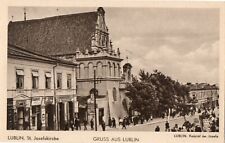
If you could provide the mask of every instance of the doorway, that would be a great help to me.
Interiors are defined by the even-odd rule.
[[[54,128],[54,119],[53,121],[54,117],[54,106],[51,104],[47,104],[45,108],[46,108],[46,129],[49,130],[53,130]]]

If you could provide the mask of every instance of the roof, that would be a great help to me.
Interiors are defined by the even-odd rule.
[[[30,20],[13,22],[9,22],[8,27],[8,41],[10,44],[17,45],[25,49],[29,49],[29,51],[36,52],[47,55],[57,55],[70,54],[75,53],[77,48],[83,53],[86,49],[91,50],[91,38],[94,33],[96,29],[96,26],[98,14],[96,10],[96,12],[79,13],[77,14],[65,15],[50,17],[47,18]]]
[[[190,89],[190,91],[201,90],[218,90],[219,89],[218,86],[214,85],[216,84],[212,85],[211,85],[207,83],[195,83],[197,84],[192,84],[188,85]]]
[[[56,64],[56,63],[60,64],[69,65],[75,66],[77,64],[69,61],[67,61],[63,60],[54,58],[47,56],[42,55],[38,53],[32,52],[21,47],[10,44],[8,44],[8,57],[13,58],[23,59],[28,60],[33,60],[41,62],[47,62],[52,64]]]
[[[132,65],[129,63],[125,63],[123,66],[123,68],[132,68]]]

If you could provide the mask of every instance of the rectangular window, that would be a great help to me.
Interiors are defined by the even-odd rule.
[[[71,74],[67,74],[67,88],[70,89],[71,89],[72,85],[71,84]]]
[[[45,74],[45,88],[47,89],[51,89],[51,74],[52,73],[48,72],[46,73]]]
[[[23,89],[24,87],[24,71],[22,70],[16,70],[16,88],[19,89]]]
[[[57,73],[57,89],[62,89],[62,73]]]
[[[39,76],[38,71],[32,71],[32,89],[38,89],[38,82],[39,84],[38,78]]]

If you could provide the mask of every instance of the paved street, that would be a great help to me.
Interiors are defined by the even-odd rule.
[[[138,124],[134,126],[133,125],[132,123],[130,126],[127,126],[127,129],[122,129],[122,126],[118,126],[117,124],[117,128],[108,128],[110,127],[106,126],[106,131],[155,131],[155,127],[158,126],[160,127],[160,131],[162,132],[165,131],[165,126],[166,118],[162,119],[163,118],[156,118],[149,122],[145,122],[144,124]],[[184,121],[184,118],[182,117],[177,117],[173,118],[170,118],[170,126],[171,128],[174,127],[175,124],[178,124],[179,127],[183,125]],[[187,117],[186,115],[186,119],[192,123],[194,122],[194,118],[198,118],[198,115],[193,115],[195,116],[191,116]],[[102,131],[102,127],[100,126],[98,126],[98,131]],[[87,130],[91,131],[89,124],[87,127]],[[81,130],[85,129],[84,128],[82,125]]]
[[[155,119],[147,123],[135,125],[135,126],[132,125],[128,127],[127,128],[126,130],[121,128],[121,126],[116,128],[116,130],[114,127],[114,129],[106,127],[108,128],[105,130],[114,131],[155,131],[155,127],[158,126],[160,127],[160,131],[165,131],[165,125],[166,119]],[[174,127],[175,124],[178,124],[178,126],[182,126],[184,122],[184,118],[182,117],[178,117],[176,118],[171,118],[169,124],[170,122],[170,127]],[[186,119],[192,123],[195,120],[193,119],[198,117],[198,115],[194,115],[196,116],[186,117]]]

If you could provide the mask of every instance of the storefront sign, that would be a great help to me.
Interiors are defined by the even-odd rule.
[[[26,100],[19,100],[17,101],[16,102],[16,106],[19,107],[25,107],[26,105]]]
[[[59,95],[61,96],[57,96],[57,102],[65,102],[72,101],[73,97],[73,95]]]
[[[42,97],[32,97],[32,106],[41,105],[42,99]]]
[[[26,107],[31,107],[31,101],[30,100],[26,100]]]
[[[45,97],[45,104],[53,104],[53,97]]]
[[[45,127],[45,106],[42,106],[41,109],[41,118],[42,126]]]

